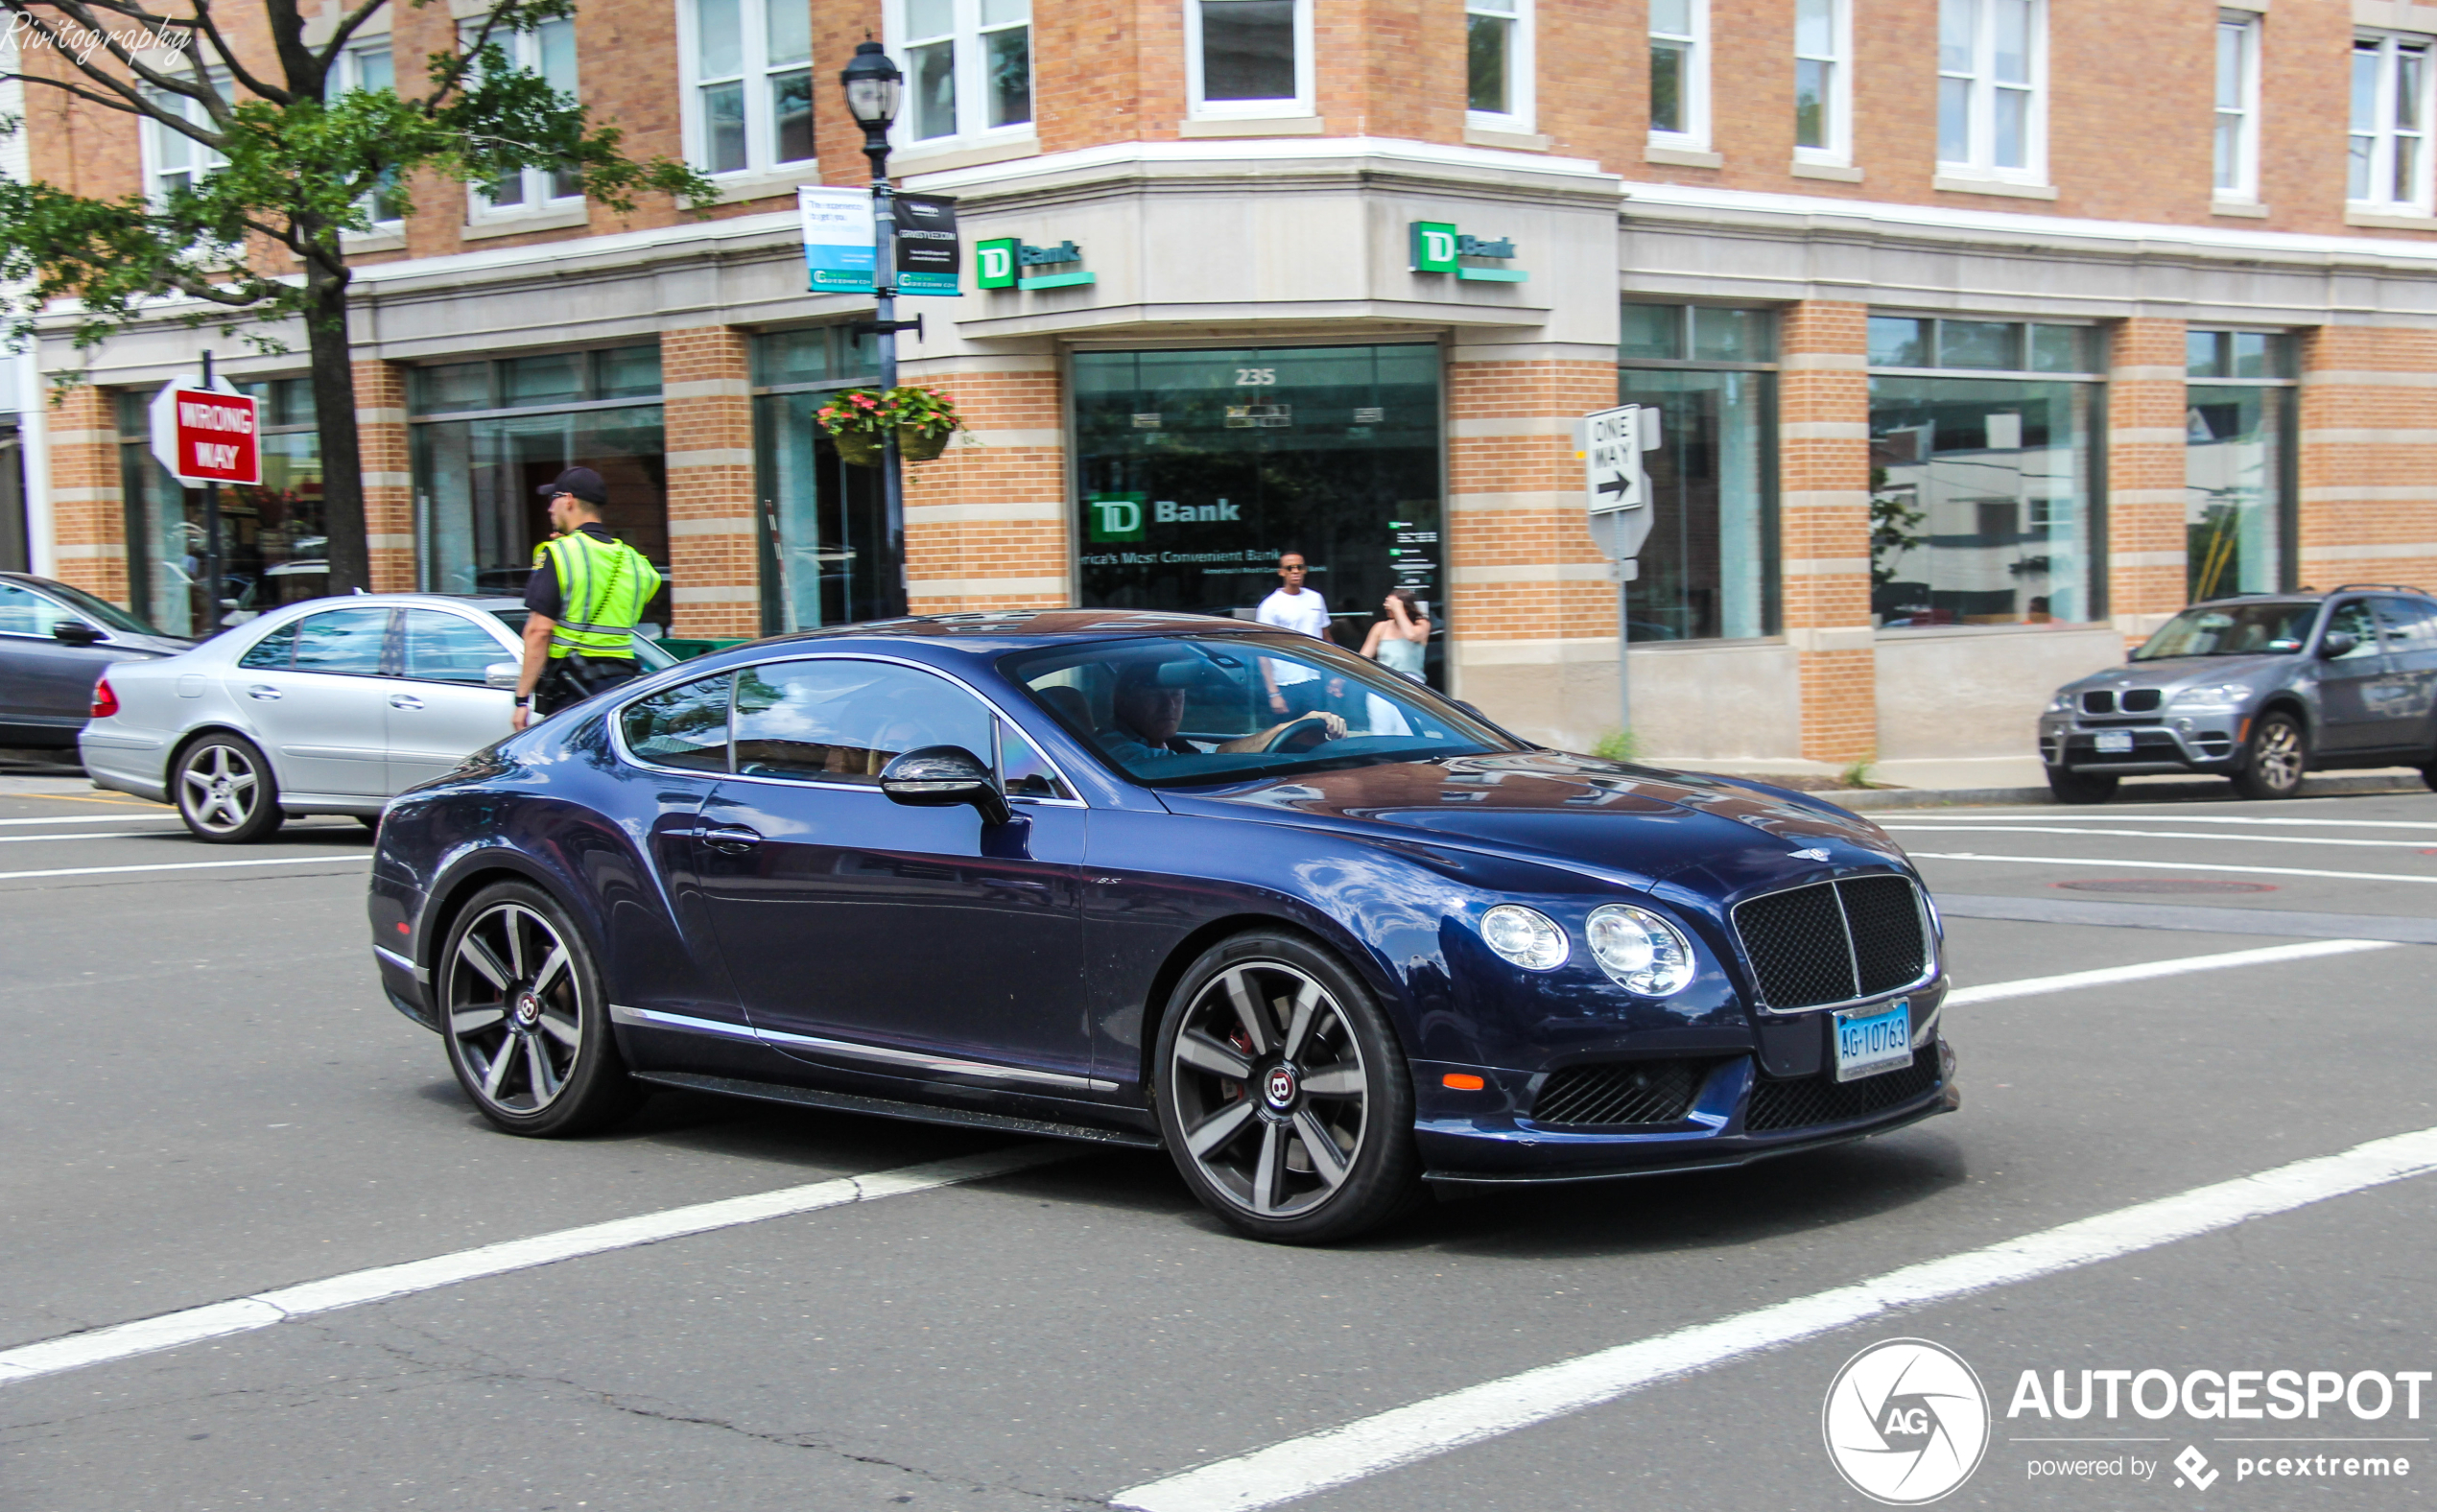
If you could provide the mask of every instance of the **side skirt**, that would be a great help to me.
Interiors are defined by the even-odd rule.
[[[669,1087],[921,1122],[987,1129],[1148,1150],[1162,1148],[1160,1141],[1149,1135],[973,1110],[934,1106],[852,1094],[687,1073],[629,1073],[636,1080]]]

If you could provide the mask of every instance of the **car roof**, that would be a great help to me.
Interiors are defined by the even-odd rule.
[[[1224,617],[1188,613],[1071,607],[966,612],[869,621],[796,632],[752,642],[757,647],[868,638],[923,640],[948,646],[973,642],[1077,643],[1114,639],[1185,635],[1293,633],[1274,626]]]
[[[2265,593],[2223,596],[2196,602],[2187,607],[2277,602],[2297,603],[2318,603],[2348,593],[2378,593],[2437,600],[2429,590],[2409,585],[2374,583],[2347,583],[2327,590],[2306,589],[2283,593]]]

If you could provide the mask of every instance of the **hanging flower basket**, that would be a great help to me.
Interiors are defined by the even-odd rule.
[[[816,418],[837,444],[841,460],[852,465],[872,466],[882,461],[885,434],[894,428],[902,460],[922,462],[939,457],[963,423],[950,400],[931,390],[913,386],[901,386],[887,390],[856,390],[842,392],[817,411]]]

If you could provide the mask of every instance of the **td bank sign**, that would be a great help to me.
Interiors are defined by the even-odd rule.
[[[1410,270],[1416,273],[1452,274],[1460,280],[1519,283],[1527,279],[1526,272],[1500,265],[1516,256],[1512,238],[1488,239],[1465,233],[1453,224],[1417,221],[1409,224]]]

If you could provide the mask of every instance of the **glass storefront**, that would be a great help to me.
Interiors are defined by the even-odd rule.
[[[1870,452],[1872,605],[1875,623],[1884,628],[2094,621],[2104,615],[2097,555],[2104,545],[2094,473],[2103,399],[2092,332],[2081,327],[1873,316],[1870,323]],[[1925,370],[1973,369],[1972,377]]]
[[[1310,584],[1326,598],[1338,644],[1359,650],[1391,588],[1408,587],[1427,605],[1434,623],[1425,673],[1438,683],[1444,632],[1439,349],[1433,344],[1077,353],[1074,360],[1078,582],[1084,605],[1249,615],[1279,581],[1274,566],[1280,552],[1301,551],[1311,566]]]
[[[2294,406],[2289,338],[2280,333],[2250,331],[2193,331],[2188,337],[2186,491],[2188,592],[2190,600],[2290,590],[2297,579],[2287,544],[2293,537],[2292,435]]]
[[[669,579],[667,487],[659,351],[654,345],[418,367],[410,384],[419,574],[427,592],[522,594],[539,547],[550,535],[546,506],[536,490],[568,466],[589,466],[603,477],[609,496],[603,520],[611,532],[642,553]],[[668,624],[670,590],[666,587],[644,613],[647,634]]]
[[[318,436],[309,379],[297,378],[240,383],[234,387],[261,402],[263,422],[259,444],[263,482],[260,486],[227,485],[221,490],[222,580],[217,613],[206,604],[202,582],[206,511],[204,490],[181,487],[151,453],[149,425],[152,391],[124,391],[117,397],[130,607],[169,634],[201,635],[216,626],[243,623],[269,609],[327,593],[327,543]]]
[[[1774,354],[1768,311],[1632,303],[1624,306],[1619,400],[1660,410],[1662,445],[1644,459],[1655,516],[1627,596],[1629,634],[1634,642],[1759,637],[1778,630],[1778,531],[1775,507],[1775,375],[1765,366]]]
[[[756,455],[761,500],[771,516],[761,531],[762,632],[773,634],[875,618],[884,612],[898,571],[886,538],[884,504],[877,468],[846,465],[814,415],[840,389],[876,383],[877,361],[872,339],[833,326],[766,334],[753,340]]]

